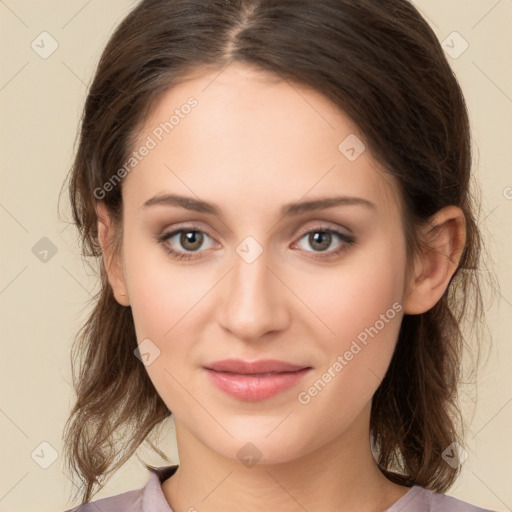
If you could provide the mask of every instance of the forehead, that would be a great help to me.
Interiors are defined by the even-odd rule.
[[[206,198],[221,192],[220,200],[243,196],[256,205],[263,200],[278,200],[279,191],[283,192],[283,203],[305,196],[324,196],[335,188],[337,192],[357,195],[380,202],[383,208],[397,205],[396,187],[392,176],[383,173],[367,148],[354,160],[354,153],[346,152],[354,147],[356,155],[363,149],[364,136],[350,118],[319,92],[242,64],[233,64],[221,71],[198,71],[161,95],[139,132],[135,150],[151,140],[151,149],[126,178],[126,191],[139,206],[152,195],[174,189]]]

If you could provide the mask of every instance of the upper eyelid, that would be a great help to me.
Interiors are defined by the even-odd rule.
[[[347,228],[336,226],[330,225],[327,223],[321,223],[312,227],[306,228],[308,229],[301,230],[299,236],[301,237],[313,231],[319,231],[324,230],[330,232],[339,232],[341,235],[345,234],[342,232],[345,230],[347,231],[346,236],[352,236],[352,231]]]

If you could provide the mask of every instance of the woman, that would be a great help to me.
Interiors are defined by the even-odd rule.
[[[467,307],[482,312],[478,277],[480,238],[469,189],[471,165],[470,129],[464,98],[437,39],[417,10],[408,1],[289,0],[143,0],[120,25],[105,48],[86,102],[77,154],[71,175],[70,196],[85,255],[101,257],[101,294],[78,339],[83,358],[75,384],[78,396],[66,430],[67,459],[85,483],[82,506],[73,510],[187,511],[276,510],[281,511],[480,511],[484,510],[442,494],[453,484],[464,460],[456,397],[463,340],[460,328]],[[152,468],[146,487],[88,504],[95,484],[123,464],[156,427],[173,415],[180,465]]]

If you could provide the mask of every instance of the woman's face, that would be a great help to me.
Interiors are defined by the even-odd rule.
[[[350,435],[367,438],[371,398],[384,376],[394,350],[403,313],[406,253],[395,179],[379,170],[354,123],[318,92],[284,82],[237,63],[222,71],[195,77],[166,92],[141,132],[136,146],[137,162],[124,181],[122,272],[134,318],[137,337],[149,377],[168,408],[173,412],[177,428],[224,457],[241,460],[247,450],[262,463],[292,460]],[[297,373],[254,377],[215,372],[204,368],[226,359],[238,359],[250,362],[273,359],[308,369]],[[344,198],[327,206],[316,202]],[[181,196],[179,200],[162,200],[165,195]]]

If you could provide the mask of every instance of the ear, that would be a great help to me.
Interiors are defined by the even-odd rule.
[[[104,263],[109,282],[113,290],[114,295],[118,303],[124,306],[129,306],[130,303],[121,262],[118,254],[114,254],[113,240],[114,238],[114,226],[110,215],[106,206],[103,201],[97,201],[98,232],[98,237],[102,250]]]
[[[414,264],[414,271],[408,283],[404,301],[404,313],[412,315],[424,313],[433,307],[440,299],[445,292],[457,268],[464,249],[466,239],[465,218],[461,209],[454,206],[448,206],[438,211],[430,220],[420,235],[427,246],[423,247],[420,254],[416,258]]]

